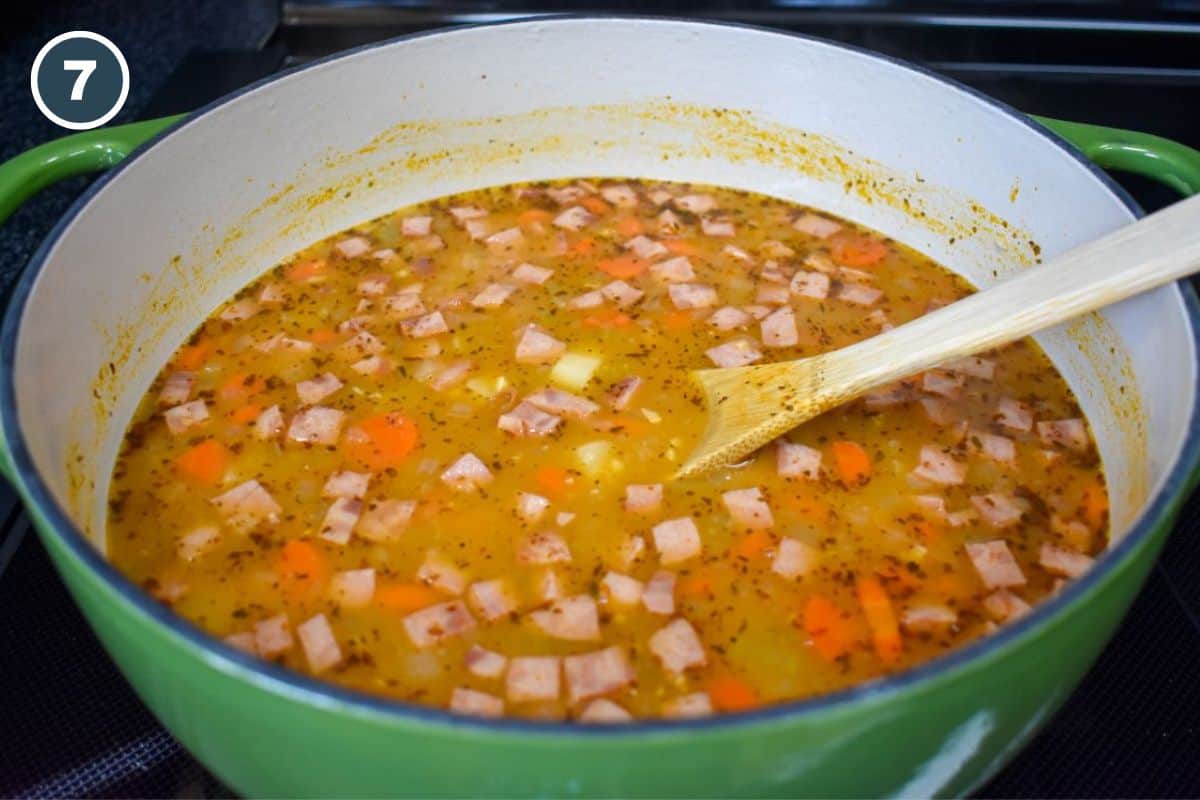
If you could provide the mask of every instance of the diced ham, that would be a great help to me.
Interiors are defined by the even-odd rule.
[[[556,533],[547,531],[535,534],[526,539],[519,547],[517,553],[518,562],[524,564],[544,565],[556,563],[565,563],[571,561],[571,553],[564,539]]]
[[[1016,431],[1025,432],[1032,430],[1034,420],[1032,413],[1026,405],[1011,398],[1004,397],[997,402],[997,410],[994,418],[1001,425]]]
[[[317,615],[298,625],[296,629],[310,669],[314,673],[318,674],[340,663],[342,659],[341,651],[328,621],[324,614]]]
[[[908,403],[915,397],[913,387],[904,382],[900,382],[864,395],[864,403],[868,410],[874,411]]]
[[[557,699],[560,691],[560,658],[553,656],[527,656],[511,658],[506,680],[506,694],[510,702],[552,701]]]
[[[827,299],[831,284],[831,280],[827,275],[817,272],[797,271],[790,281],[790,291],[797,296],[815,299]]]
[[[254,300],[249,298],[244,298],[233,303],[220,313],[219,318],[227,322],[238,322],[251,318],[260,311],[258,303]]]
[[[376,574],[374,568],[363,568],[338,572],[330,578],[330,593],[338,604],[345,608],[361,608],[369,605],[374,595],[376,583]]]
[[[210,501],[230,526],[236,529],[248,529],[261,522],[276,523],[282,508],[258,481],[251,479],[214,498]]]
[[[788,286],[768,282],[760,285],[756,294],[755,301],[759,304],[778,306],[783,306],[788,304],[790,299],[790,291]]]
[[[815,549],[809,545],[791,537],[785,537],[781,540],[771,567],[774,572],[790,580],[800,577],[808,573],[816,563],[817,553]]]
[[[565,676],[569,701],[573,704],[587,699],[616,691],[632,683],[636,678],[635,672],[623,648],[615,645],[601,650],[576,655],[566,656],[563,660],[563,671]]]
[[[625,510],[632,513],[647,514],[655,512],[661,507],[663,498],[663,486],[660,482],[655,484],[630,484],[626,486],[625,505]]]
[[[968,434],[968,440],[976,444],[981,454],[990,459],[1001,463],[1014,464],[1016,457],[1015,441],[1007,437],[990,434],[978,431],[973,431]]]
[[[566,344],[533,327],[528,327],[524,331],[516,347],[515,357],[518,362],[525,363],[548,363],[557,360],[566,350]]]
[[[567,302],[567,307],[573,310],[586,310],[601,307],[605,300],[605,296],[598,290],[594,290],[585,293],[572,299]]]
[[[563,597],[562,580],[557,572],[552,568],[545,568],[534,579],[534,598],[539,602],[544,603],[556,600]]]
[[[382,248],[371,253],[371,257],[380,261],[386,261],[396,257],[396,253],[394,249],[390,248]]]
[[[762,358],[762,354],[751,339],[744,338],[731,341],[708,350],[704,353],[716,366],[726,368],[745,366],[754,363]]]
[[[1089,446],[1089,439],[1084,421],[1080,418],[1067,419],[1050,421],[1041,421],[1037,423],[1037,432],[1043,443],[1049,446],[1059,446],[1078,451],[1086,451]]]
[[[614,410],[623,411],[627,409],[632,401],[634,396],[642,385],[642,380],[634,375],[622,379],[612,386],[606,394],[606,400]]]
[[[863,306],[871,306],[878,302],[883,295],[883,291],[875,288],[852,283],[843,283],[836,294],[839,300]]]
[[[339,242],[335,245],[335,249],[345,258],[355,258],[365,254],[371,250],[371,244],[365,237],[350,237]]]
[[[286,336],[282,333],[278,333],[266,339],[253,345],[256,350],[267,353],[280,349],[298,353],[304,353],[311,352],[315,346],[311,342]]]
[[[786,478],[805,478],[811,480],[819,479],[822,457],[821,451],[802,444],[797,444],[780,440],[777,447],[777,474]]]
[[[447,333],[449,329],[440,311],[436,311],[418,317],[405,319],[400,322],[401,331],[407,336],[414,338],[422,338]]]
[[[356,289],[358,294],[369,296],[376,296],[384,294],[387,290],[391,277],[386,274],[372,274],[364,277],[359,280]]]
[[[378,355],[386,350],[386,347],[380,339],[369,332],[361,329],[353,336],[339,347],[339,354],[346,359],[358,359],[369,356]]]
[[[987,588],[992,589],[1024,585],[1027,580],[1004,540],[993,540],[987,542],[966,544],[965,549],[977,572]]]
[[[822,239],[826,239],[843,229],[841,224],[822,216],[806,212],[800,215],[793,223],[793,228],[803,233]]]
[[[460,457],[441,474],[440,479],[448,486],[459,491],[472,491],[487,485],[495,478],[486,465],[474,454],[468,452]]]
[[[720,331],[729,331],[747,326],[751,320],[750,315],[744,311],[732,306],[725,306],[714,312],[708,319],[708,324]]]
[[[388,297],[383,302],[383,307],[386,314],[393,319],[407,319],[426,314],[427,309],[418,292],[401,292]]]
[[[517,603],[512,591],[504,579],[492,579],[474,583],[467,589],[467,599],[473,609],[480,617],[489,622],[503,617],[515,611]]]
[[[643,589],[641,598],[643,606],[651,613],[663,615],[673,614],[675,609],[674,593],[677,580],[675,573],[664,570],[659,570],[653,574]]]
[[[681,517],[659,523],[652,530],[653,539],[660,556],[660,561],[665,565],[681,562],[699,554],[701,550],[701,541],[698,529],[691,517]]]
[[[553,224],[558,227],[567,230],[578,231],[590,224],[596,219],[594,215],[581,206],[574,206],[562,212],[553,220]]]
[[[679,216],[669,209],[665,209],[656,217],[658,233],[669,236],[680,232],[684,225],[683,221]]]
[[[1077,520],[1067,519],[1057,514],[1052,514],[1050,518],[1050,527],[1053,532],[1076,550],[1085,550],[1090,549],[1093,539],[1092,530],[1085,524]]]
[[[233,647],[241,651],[251,655],[258,655],[257,645],[253,632],[239,632],[224,637],[223,641]]]
[[[939,604],[922,604],[912,606],[904,610],[901,616],[900,622],[905,629],[914,632],[931,632],[941,630],[957,623],[957,613],[947,606]]]
[[[913,475],[941,485],[958,485],[964,482],[967,468],[965,464],[959,462],[941,448],[933,445],[926,445],[921,448],[917,467],[913,471]]]
[[[701,219],[701,226],[702,232],[706,235],[714,237],[730,237],[734,236],[736,232],[733,222],[727,219],[710,217],[705,217]]]
[[[554,270],[538,266],[528,263],[521,263],[511,274],[512,279],[520,283],[530,285],[542,285],[554,274]]]
[[[774,519],[770,508],[763,497],[762,490],[756,486],[744,489],[728,491],[722,494],[722,499],[735,524],[741,527],[751,529],[766,529],[774,526]]]
[[[952,360],[942,365],[944,369],[955,373],[988,381],[994,380],[995,362],[987,359],[973,356],[969,356]]]
[[[633,717],[628,711],[616,703],[605,698],[599,698],[588,704],[579,715],[578,719],[581,723],[596,724],[613,724],[632,721]]]
[[[693,213],[698,215],[706,213],[712,210],[716,207],[716,200],[709,195],[690,194],[680,197],[674,199],[673,203],[676,208]]]
[[[327,372],[312,379],[298,382],[295,388],[301,403],[305,405],[314,405],[336,392],[344,385],[338,378],[331,373]]]
[[[337,544],[345,544],[349,541],[354,528],[357,524],[363,507],[362,501],[352,497],[339,497],[330,506],[326,513],[319,533],[320,537]]]
[[[283,431],[284,425],[283,415],[278,405],[274,405],[260,412],[254,423],[254,434],[258,439],[267,440],[275,438]]]
[[[685,256],[678,256],[651,266],[650,271],[658,279],[667,282],[684,282],[693,280],[696,275],[689,259]]]
[[[1088,570],[1094,564],[1094,559],[1089,556],[1064,549],[1051,544],[1043,544],[1040,550],[1038,563],[1045,569],[1053,574],[1071,578],[1077,578]]]
[[[673,283],[667,288],[672,302],[676,308],[682,310],[715,306],[718,302],[718,296],[716,291],[713,287],[703,284],[681,283]]]
[[[504,303],[516,290],[516,286],[500,283],[491,283],[471,300],[471,305],[478,309],[498,307]]]
[[[922,389],[926,392],[939,395],[951,399],[957,399],[960,395],[964,383],[961,376],[939,370],[933,369],[925,372],[922,377]]]
[[[667,672],[678,674],[683,673],[686,669],[705,665],[706,659],[703,647],[696,632],[689,622],[682,618],[676,618],[652,635],[649,640],[649,649],[660,661]]]
[[[760,278],[764,281],[775,284],[784,285],[789,284],[790,280],[787,274],[780,270],[775,261],[767,261],[760,273]]]
[[[371,473],[362,473],[350,471],[339,471],[331,475],[327,480],[322,489],[322,497],[337,498],[346,497],[360,499],[365,495],[372,477]]]
[[[638,204],[638,197],[636,191],[627,185],[613,185],[602,187],[600,191],[601,196],[610,203],[619,208],[635,208]]]
[[[544,412],[529,402],[523,401],[510,411],[500,416],[498,422],[498,428],[514,435],[522,437],[547,436],[554,433],[562,423],[562,417]]]
[[[973,496],[969,499],[981,516],[993,527],[1002,528],[1016,524],[1025,510],[1023,503],[1008,495],[997,493]]]
[[[171,406],[178,406],[187,402],[190,397],[195,381],[195,373],[187,372],[175,372],[168,376],[158,398],[161,404]]]
[[[517,514],[527,523],[536,523],[544,514],[551,502],[546,498],[536,494],[523,492],[517,495]]]
[[[636,303],[643,297],[645,293],[622,280],[616,280],[606,285],[599,290],[604,297],[613,302],[620,308],[626,308]]]
[[[640,536],[632,536],[623,541],[619,549],[619,562],[622,566],[627,568],[634,564],[643,554],[646,547],[645,539]]]
[[[287,294],[285,289],[281,284],[275,283],[270,283],[265,286],[260,293],[258,300],[259,304],[275,304],[287,302]]]
[[[594,402],[553,387],[540,390],[528,396],[525,401],[547,412],[574,418],[585,418],[599,411],[600,407]]]
[[[983,603],[985,610],[998,622],[1006,622],[1019,618],[1032,611],[1031,606],[1016,594],[1006,589],[999,589],[984,598]]]
[[[448,209],[449,213],[459,222],[463,222],[473,219],[481,219],[488,216],[488,210],[473,206],[467,206],[465,207],[452,207]]]
[[[912,498],[915,504],[925,512],[927,516],[931,516],[937,519],[945,519],[947,512],[945,498],[937,495],[916,495]]]
[[[628,607],[638,605],[641,601],[643,593],[643,583],[625,574],[609,571],[601,581],[601,586],[607,594],[610,604]]]
[[[195,400],[170,408],[163,413],[164,420],[170,432],[175,435],[180,435],[191,428],[203,423],[210,417],[204,400]]]
[[[847,267],[842,267],[838,269],[838,275],[843,281],[847,281],[863,285],[872,285],[876,277],[871,273]]]
[[[463,227],[471,239],[476,241],[485,238],[488,234],[491,227],[487,221],[482,219],[470,219],[463,222]]]
[[[448,709],[460,714],[485,718],[497,718],[502,716],[504,711],[504,703],[502,699],[487,693],[463,687],[457,687],[452,691]]]
[[[558,599],[547,609],[535,610],[528,615],[531,621],[547,635],[556,638],[572,641],[590,641],[600,638],[597,604],[590,595],[581,595]]]
[[[190,562],[201,556],[215,546],[220,540],[220,530],[215,526],[200,526],[181,536],[177,542],[177,553],[182,560]]]
[[[792,347],[798,343],[799,339],[793,310],[786,305],[773,312],[761,322],[761,338],[764,346],[777,348]]]
[[[524,243],[524,237],[520,228],[515,226],[494,233],[484,238],[484,243],[491,249],[495,251],[506,251],[518,247]]]
[[[451,601],[430,606],[410,614],[403,619],[403,624],[410,639],[416,647],[423,649],[439,643],[445,639],[461,635],[473,629],[476,624],[475,620],[461,601]]]
[[[947,524],[953,528],[962,527],[973,523],[978,518],[976,512],[970,509],[965,509],[948,513],[946,517]]]
[[[667,718],[680,719],[698,718],[711,715],[713,711],[711,700],[708,694],[704,692],[696,692],[664,702],[662,706],[663,716]]]
[[[746,264],[753,264],[753,257],[747,252],[738,246],[731,244],[727,244],[722,248],[721,253]]]
[[[255,648],[259,655],[269,659],[289,650],[294,643],[286,613],[260,621],[256,624],[254,630]]]
[[[928,419],[936,425],[945,427],[953,425],[961,421],[959,407],[940,398],[928,397],[922,397],[919,401]]]
[[[395,541],[409,525],[417,503],[412,500],[402,500],[388,499],[369,502],[361,515],[357,529],[358,536],[373,542]]]
[[[508,659],[501,654],[486,649],[478,645],[473,645],[465,655],[464,660],[467,670],[477,677],[488,679],[499,678],[504,672],[507,666]]]
[[[455,564],[439,552],[431,550],[426,555],[424,560],[416,573],[417,580],[440,591],[456,596],[462,594],[467,585],[467,578],[463,571]]]
[[[463,382],[474,368],[474,363],[469,360],[460,360],[449,365],[435,374],[429,381],[429,386],[436,391],[445,391]]]
[[[415,216],[404,218],[401,222],[401,234],[408,237],[421,237],[430,235],[432,231],[432,216]]]
[[[331,446],[337,444],[345,416],[343,411],[320,406],[315,406],[301,411],[294,416],[288,430],[287,437],[293,441]]]
[[[633,252],[636,257],[648,260],[652,259],[665,255],[670,252],[666,246],[659,242],[643,235],[639,235],[625,242],[624,248]]]

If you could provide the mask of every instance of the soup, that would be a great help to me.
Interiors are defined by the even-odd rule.
[[[1107,496],[1095,443],[1067,386],[1032,340],[929,370],[813,420],[736,466],[686,480],[670,480],[704,430],[705,408],[688,370],[797,358],[848,345],[969,293],[969,285],[927,258],[870,231],[778,199],[718,188],[625,179],[498,187],[434,201],[384,216],[310,247],[249,285],[208,319],[163,369],[134,416],[113,473],[108,524],[108,555],[121,570],[193,623],[249,653],[357,690],[474,715],[609,722],[703,716],[814,696],[911,667],[997,629],[1087,569],[1107,540]]]

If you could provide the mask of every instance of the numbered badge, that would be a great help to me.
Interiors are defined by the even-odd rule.
[[[48,42],[37,55],[31,71],[31,89],[35,103],[46,117],[59,126],[74,130],[88,130],[103,125],[112,119],[123,107],[129,91],[130,75],[126,60],[115,44],[104,36],[88,31],[71,31],[57,36]]]

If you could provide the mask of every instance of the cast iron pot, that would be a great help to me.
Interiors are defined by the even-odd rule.
[[[39,249],[17,287],[3,322],[0,403],[5,471],[22,495],[57,569],[110,654],[151,710],[196,757],[238,792],[268,796],[431,795],[960,795],[998,770],[1062,703],[1114,631],[1158,553],[1197,467],[1197,300],[1190,287],[1169,286],[1039,337],[1077,395],[1095,430],[1110,485],[1114,542],[1094,569],[1015,625],[916,669],[813,700],[705,720],[604,728],[466,719],[340,689],[243,655],[173,615],[108,565],[102,553],[109,472],[126,423],[158,368],[212,308],[269,266],[312,241],[407,204],[468,189],[523,180],[606,175],[696,181],[750,189],[828,209],[916,247],[982,286],[1132,220],[1140,211],[1112,181],[1045,125],[909,65],[825,42],[753,28],[666,20],[572,17],[423,34],[357,50],[258,83],[188,117],[82,134],[44,146],[0,167],[0,218],[32,191],[65,174],[107,166],[150,139],[83,194]],[[1055,122],[1050,126],[1105,163],[1154,175],[1187,192],[1200,187],[1200,154],[1154,137]]]

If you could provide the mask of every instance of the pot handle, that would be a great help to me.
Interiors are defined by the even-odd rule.
[[[1135,173],[1160,182],[1186,196],[1200,192],[1200,151],[1166,138],[1140,132],[1034,116],[1034,119],[1077,148],[1090,160],[1103,168]]]
[[[183,115],[177,115],[69,135],[33,148],[12,158],[0,165],[0,225],[14,213],[25,200],[44,188],[69,177],[104,170],[118,163],[139,146],[182,119]]]

